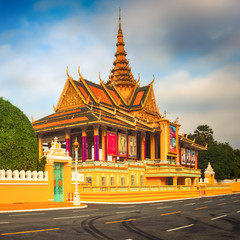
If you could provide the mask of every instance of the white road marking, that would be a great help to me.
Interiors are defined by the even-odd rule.
[[[18,214],[8,215],[11,216],[23,216],[36,215],[42,215],[46,213],[32,213],[26,214],[28,213],[24,214]]]
[[[212,220],[214,220],[222,218],[228,216],[226,215],[222,215],[211,219]]]
[[[85,209],[83,210],[75,210],[72,212],[76,212],[89,211],[95,211],[100,209]]]
[[[175,201],[177,202],[172,202],[175,203],[180,203],[184,201]]]
[[[174,231],[186,228],[194,226],[194,224],[189,224],[191,225],[188,225],[176,228],[167,230],[165,231],[169,232]]]
[[[195,203],[186,203],[188,204],[184,204],[184,206],[193,205],[197,204]]]
[[[84,217],[88,217],[91,215],[84,215],[80,216],[76,216],[66,217],[52,218],[55,220],[68,219],[80,218]]]
[[[204,201],[204,203],[213,202],[212,200],[207,200],[209,201]]]
[[[161,205],[164,203],[156,203],[154,204],[150,204],[150,206]]]
[[[237,213],[240,213],[240,211],[237,211]]]
[[[231,199],[234,199],[238,197],[236,197],[231,197]]]
[[[137,206],[123,206],[121,207],[117,207],[120,208],[132,208]]]
[[[8,224],[10,222],[0,222],[0,224]]]
[[[159,207],[156,209],[161,209],[170,208],[173,206],[167,206],[163,207]]]
[[[120,212],[116,212],[116,214],[129,213],[141,212],[138,210],[134,210],[132,211],[128,211]]]

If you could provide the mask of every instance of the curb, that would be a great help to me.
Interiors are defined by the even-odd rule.
[[[162,200],[151,201],[137,202],[96,202],[86,201],[82,201],[82,203],[93,204],[110,204],[115,205],[119,204],[117,205],[132,204],[138,204],[155,203],[162,202],[179,201],[193,199],[209,198],[214,197],[222,196],[226,195],[230,195],[239,194],[239,192],[237,193],[230,193],[224,194],[212,195],[199,197],[185,198],[170,199]]]
[[[74,209],[81,209],[89,207],[86,204],[85,206],[73,207],[67,207],[51,208],[46,208],[32,209],[28,209],[16,210],[12,210],[0,211],[0,213],[7,213],[22,212],[30,212],[45,211],[63,210]]]

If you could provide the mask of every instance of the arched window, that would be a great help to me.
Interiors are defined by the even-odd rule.
[[[135,184],[135,177],[133,173],[131,176],[131,186],[134,186]]]
[[[144,185],[144,175],[141,174],[140,177],[140,184],[141,186]]]
[[[173,178],[171,177],[167,177],[166,181],[166,185],[173,185]]]
[[[123,175],[121,178],[121,186],[124,186],[125,184],[125,177]]]
[[[93,177],[90,176],[86,177],[86,183],[88,183],[91,187],[92,185],[92,178]]]
[[[113,186],[114,186],[114,177],[112,175],[110,178],[110,185]]]
[[[101,179],[102,186],[105,186],[106,184],[106,177],[104,176],[102,176]]]

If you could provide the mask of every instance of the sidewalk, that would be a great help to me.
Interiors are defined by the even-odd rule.
[[[7,204],[1,203],[0,206],[0,213],[9,212],[16,212],[33,211],[50,210],[69,209],[78,208],[76,209],[82,208],[86,208],[87,206],[86,204],[82,204],[79,206],[74,206],[73,203],[69,202],[34,202],[30,203],[5,203]]]

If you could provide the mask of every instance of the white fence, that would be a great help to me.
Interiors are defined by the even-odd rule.
[[[22,170],[21,171],[15,170],[14,171],[10,170],[6,170],[6,171],[2,169],[1,171],[0,169],[0,180],[20,180],[18,181],[27,180],[32,180],[37,181],[35,180],[42,181],[47,181],[48,179],[48,172],[38,171],[33,171],[31,172],[30,170],[26,171]]]

